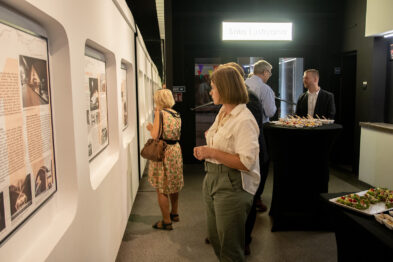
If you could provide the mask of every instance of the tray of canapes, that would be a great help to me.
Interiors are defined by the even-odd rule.
[[[321,126],[324,124],[333,124],[335,120],[323,118],[316,117],[318,118],[313,118],[309,114],[307,118],[298,116],[297,115],[293,116],[290,115],[285,118],[281,118],[277,121],[272,121],[273,124],[284,126],[288,126],[300,128],[309,127],[316,127]]]
[[[389,210],[393,210],[393,191],[385,188],[371,188],[371,189],[330,199],[329,201],[337,205],[368,215],[373,215],[384,212]]]
[[[389,214],[379,213],[381,214],[375,214],[374,216],[376,220],[380,223],[385,225],[385,226],[391,230],[393,230],[393,212],[391,211],[389,211]]]

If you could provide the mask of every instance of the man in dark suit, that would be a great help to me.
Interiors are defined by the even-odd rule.
[[[334,119],[335,113],[336,112],[333,94],[320,88],[318,84],[319,80],[319,74],[318,70],[314,69],[309,69],[304,72],[303,81],[304,87],[309,90],[304,93],[299,97],[296,108],[296,115],[301,116],[305,116],[309,115],[315,118],[319,116],[320,118],[324,117],[328,119]]]

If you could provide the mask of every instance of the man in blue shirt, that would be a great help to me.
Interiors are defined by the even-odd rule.
[[[247,79],[245,82],[248,88],[257,95],[262,107],[262,123],[266,123],[269,122],[269,118],[274,116],[277,109],[275,103],[275,95],[273,90],[266,83],[272,75],[272,65],[264,60],[260,60],[254,64],[253,75]],[[268,152],[264,152],[263,164],[260,165],[261,175],[261,179],[259,187],[254,197],[256,200],[256,207],[258,211],[263,212],[267,210],[267,207],[262,202],[261,198],[268,173],[269,167],[269,159],[267,153]],[[265,137],[264,141],[268,142]]]
[[[271,72],[272,68],[271,64],[264,60],[260,60],[254,64],[253,75],[244,81],[249,88],[249,89],[255,93],[258,97],[262,105],[263,111],[262,122],[264,123],[269,122],[269,118],[274,116],[277,109],[275,103],[275,95],[273,90],[266,84],[272,74]]]

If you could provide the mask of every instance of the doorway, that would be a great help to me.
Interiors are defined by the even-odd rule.
[[[296,103],[299,97],[303,92],[303,80],[302,82],[303,74],[303,58],[279,58],[279,91],[280,105],[279,109],[278,116],[282,118],[286,117],[287,115],[291,115],[295,114],[296,108]]]
[[[339,83],[339,89],[335,92],[336,100],[336,122],[344,126],[341,134],[336,143],[336,147],[332,158],[338,165],[349,171],[356,173],[358,168],[355,153],[355,145],[354,141],[355,129],[356,86],[357,54],[355,50],[354,52],[345,53],[341,55],[341,75]]]
[[[195,135],[195,146],[199,146],[206,145],[205,133],[213,123],[218,112],[219,107],[212,103],[212,99],[209,93],[211,89],[210,82],[210,78],[213,71],[218,67],[220,63],[220,59],[216,58],[204,58],[198,58],[195,60],[194,73],[194,79],[195,101],[195,108],[190,109],[195,112],[195,126],[196,130]]]

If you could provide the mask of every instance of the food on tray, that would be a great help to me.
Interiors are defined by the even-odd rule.
[[[393,191],[389,191],[388,195],[387,195],[385,203],[387,209],[388,208],[393,208]]]
[[[380,191],[380,189],[378,188],[371,188],[366,192],[365,197],[369,199],[369,201],[373,204],[377,203],[381,201],[379,197]]]
[[[383,222],[385,225],[387,227],[392,230],[393,230],[393,221],[389,219],[385,219],[384,221],[383,219]]]
[[[375,214],[374,216],[377,221],[378,222],[382,224],[383,224],[383,220],[385,219],[384,214],[380,213],[382,214]]]
[[[365,193],[370,195],[376,197],[376,192],[375,188],[371,188]]]
[[[333,124],[335,120],[333,119],[321,119],[320,122],[321,120],[322,124]]]
[[[317,119],[320,121],[321,121],[322,124],[332,124],[334,123],[334,119],[326,119],[325,115],[324,117],[323,115],[321,119],[317,113],[316,115]]]
[[[375,219],[380,223],[383,224],[390,229],[393,230],[393,217],[387,214],[379,213],[381,214],[378,214],[374,215]]]
[[[374,215],[376,220],[381,223],[387,219],[393,221],[393,210],[388,213],[392,216],[385,214],[376,215],[376,214],[388,211],[393,208],[393,191],[385,188],[378,188],[371,188],[367,190],[354,194],[350,194],[330,199],[329,201],[354,209],[361,213],[369,215]]]
[[[370,207],[370,203],[366,198],[362,198],[355,207],[355,208],[363,210],[368,209]]]
[[[279,121],[275,121],[275,124],[285,126],[289,126],[301,128],[306,127],[315,127],[323,125],[321,119],[317,119],[310,116],[306,117],[308,118],[302,117],[300,117],[296,115],[294,116],[293,116],[290,115],[285,118],[280,118]]]
[[[378,203],[379,201],[380,200],[373,195],[366,193],[365,196],[370,202],[372,204]]]
[[[389,190],[385,188],[371,188],[366,192],[365,197],[373,204],[380,202],[385,202],[386,209],[387,208],[393,208],[393,191]]]
[[[393,217],[387,214],[381,213],[379,214],[375,214],[374,216],[377,221],[381,223],[383,223],[384,220],[388,220],[389,222],[389,223],[393,224]]]
[[[336,200],[337,202],[354,208],[362,210],[368,209],[370,205],[370,203],[367,198],[360,196],[356,194],[351,194],[349,195],[343,196],[339,198]]]
[[[378,194],[377,196],[380,201],[385,201],[388,195],[389,191],[388,189],[384,188],[378,188],[375,190],[379,193]]]
[[[387,214],[382,214],[384,215],[384,219],[387,220],[389,220],[392,224],[393,222],[393,217]]]

